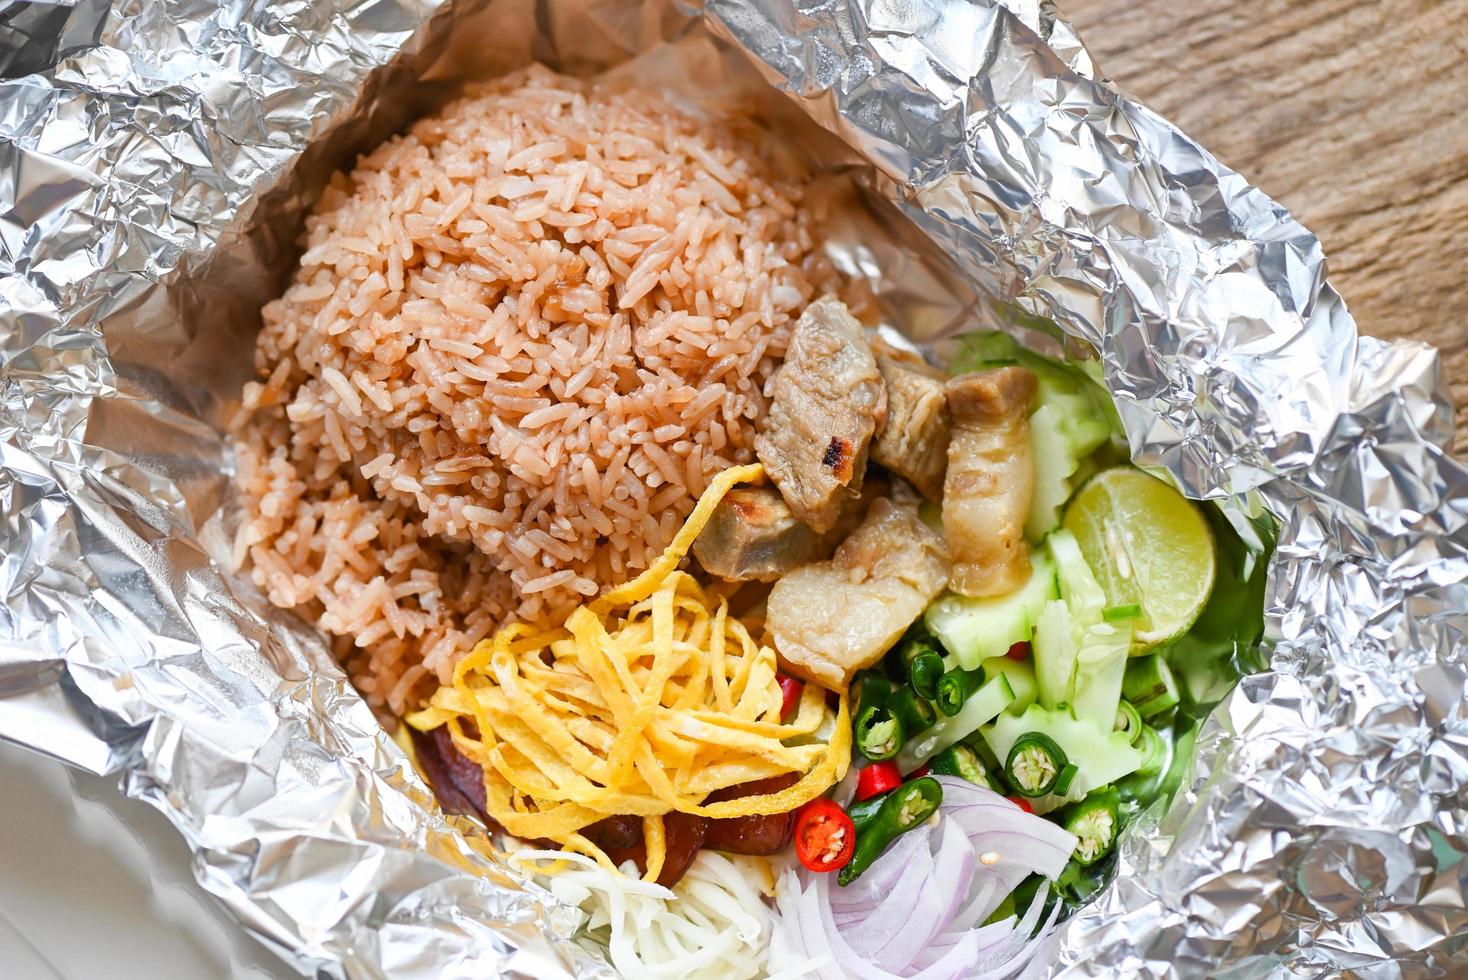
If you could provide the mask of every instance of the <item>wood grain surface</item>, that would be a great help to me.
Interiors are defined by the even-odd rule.
[[[1108,78],[1173,122],[1286,207],[1322,240],[1332,278],[1365,335],[1420,338],[1441,350],[1457,409],[1456,456],[1468,460],[1468,0],[1058,0]]]

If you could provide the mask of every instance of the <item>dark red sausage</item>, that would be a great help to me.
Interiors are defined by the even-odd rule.
[[[666,847],[667,855],[657,880],[659,884],[670,887],[683,877],[703,845],[709,821],[705,818],[674,811],[664,815]],[[628,859],[634,861],[639,869],[645,873],[647,865],[645,844],[640,841],[635,846],[615,849],[604,848],[609,858],[619,866]]]
[[[795,816],[794,811],[780,814],[716,819],[710,820],[704,847],[729,853],[752,855],[772,855],[780,852],[789,844],[792,837]],[[796,773],[782,775],[736,785],[710,795],[705,803],[711,803],[751,796],[774,794],[793,785],[800,779]]]
[[[498,825],[485,812],[486,794],[481,767],[463,755],[454,744],[447,725],[426,733],[410,729],[410,735],[419,764],[442,808],[447,812],[476,816],[492,829],[498,829]]]
[[[588,838],[591,842],[605,851],[634,847],[641,845],[643,841],[643,822],[641,817],[628,815],[620,815],[605,818],[584,828],[581,833]]]

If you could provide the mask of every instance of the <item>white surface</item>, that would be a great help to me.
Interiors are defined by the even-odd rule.
[[[120,796],[116,777],[100,778],[76,771],[0,741],[0,979],[9,980],[280,980],[297,975],[244,933],[191,878],[188,849],[165,819],[146,805]]]

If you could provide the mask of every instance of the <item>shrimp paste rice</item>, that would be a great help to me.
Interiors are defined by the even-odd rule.
[[[256,357],[259,380],[247,384],[235,430],[243,517],[234,554],[276,606],[299,609],[328,633],[357,686],[375,706],[400,714],[477,642],[508,620],[557,621],[579,600],[635,575],[662,552],[715,472],[753,459],[752,440],[794,320],[813,297],[840,285],[816,251],[799,180],[778,171],[765,151],[770,136],[739,116],[696,115],[654,94],[577,81],[534,68],[478,88],[334,177],[306,226],[304,256],[284,297],[265,306]]]

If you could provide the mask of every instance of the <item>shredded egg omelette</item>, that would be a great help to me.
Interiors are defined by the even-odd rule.
[[[824,792],[844,776],[850,760],[850,727],[845,694],[829,709],[824,690],[807,684],[793,718],[784,723],[775,650],[758,642],[721,597],[712,596],[678,565],[726,492],[737,483],[760,479],[764,470],[757,464],[727,469],[714,479],[669,547],[646,572],[574,611],[562,626],[544,631],[513,623],[479,644],[457,665],[452,680],[406,721],[422,731],[448,725],[457,749],[484,768],[487,812],[509,832],[519,837],[548,839],[611,868],[611,860],[579,831],[608,815],[642,816],[647,854],[646,880],[656,880],[666,856],[663,814],[673,811],[718,818],[788,812]],[[703,804],[708,794],[737,784],[794,772],[800,780],[781,792]]]

